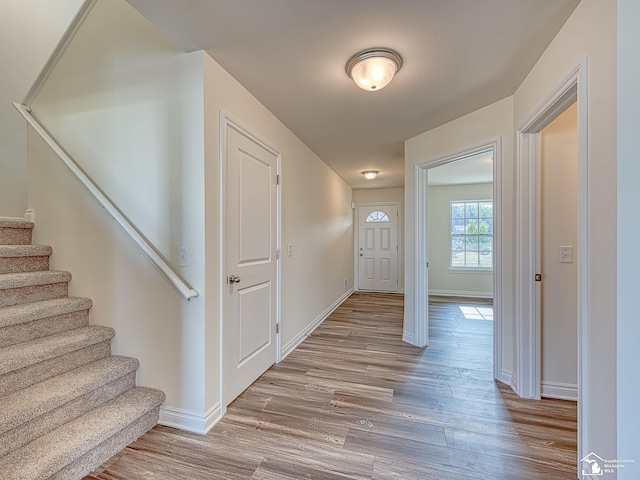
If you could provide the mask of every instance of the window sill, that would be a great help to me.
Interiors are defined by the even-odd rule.
[[[476,268],[454,267],[449,267],[448,272],[454,274],[470,274],[489,275],[493,275],[493,268]]]

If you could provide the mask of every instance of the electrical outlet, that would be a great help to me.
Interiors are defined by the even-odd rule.
[[[189,252],[188,248],[184,247],[179,247],[178,250],[178,266],[182,267],[186,267],[189,266]]]
[[[287,256],[290,257],[293,255],[293,246],[292,244],[288,244],[287,247]]]
[[[348,288],[349,286],[349,277],[344,277],[344,288]]]

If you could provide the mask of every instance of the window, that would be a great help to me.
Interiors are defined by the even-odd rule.
[[[493,269],[493,203],[490,199],[486,201],[453,201],[450,205],[451,216],[450,221],[451,245],[450,268],[473,269]]]
[[[381,211],[374,211],[368,215],[367,220],[366,218],[366,223],[386,223],[390,222],[390,220],[387,214]]]

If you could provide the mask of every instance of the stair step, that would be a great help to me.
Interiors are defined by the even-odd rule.
[[[157,423],[160,406],[165,397],[162,391],[134,386],[139,363],[136,359],[111,355],[111,339],[116,335],[112,328],[89,325],[89,312],[93,305],[90,299],[68,297],[68,285],[72,278],[69,272],[49,270],[52,247],[44,245],[32,245],[33,223],[19,220],[0,219],[0,480],[80,480]]]
[[[80,479],[134,440],[157,422],[159,406],[164,400],[164,393],[153,389],[136,387],[120,395],[106,403],[59,427],[47,434],[12,452],[0,459],[0,478],[7,480],[63,479],[68,480]]]
[[[92,307],[93,303],[90,299],[71,297],[54,299],[0,308],[0,347],[7,346],[35,339],[88,325],[89,311]]]
[[[34,225],[34,223],[21,220],[5,220],[0,220],[0,244],[5,245],[28,245],[32,243],[32,232]]]
[[[44,245],[0,245],[0,274],[5,273],[14,273],[25,272],[44,271],[49,270],[49,257],[52,253],[52,247]]]
[[[89,363],[110,355],[110,341],[115,334],[114,329],[107,327],[90,325],[84,327],[10,346],[0,349],[0,396],[5,395]]]
[[[0,290],[6,290],[30,286],[35,286],[67,282],[72,279],[70,272],[53,270],[51,271],[14,273],[12,274],[0,274]]]
[[[139,362],[135,358],[112,356],[84,366],[0,398],[0,456],[12,451],[49,432],[67,422],[108,401],[135,386],[135,373],[139,366]]]
[[[19,304],[64,297],[68,296],[68,283],[71,279],[71,273],[62,271],[44,271],[42,272],[32,272],[20,273],[0,274],[0,307],[10,306]]]

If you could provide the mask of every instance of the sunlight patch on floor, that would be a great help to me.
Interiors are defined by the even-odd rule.
[[[493,321],[493,307],[481,307],[459,306],[460,309],[466,319],[488,320]]]

